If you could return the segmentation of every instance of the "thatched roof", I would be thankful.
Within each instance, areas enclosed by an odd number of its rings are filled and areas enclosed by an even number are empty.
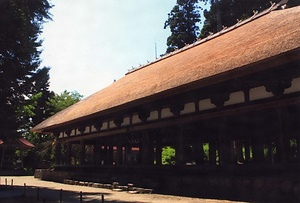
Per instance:
[[[113,112],[129,106],[137,103],[151,97],[153,99],[155,95],[167,94],[171,90],[199,81],[239,69],[246,69],[248,65],[274,57],[294,50],[300,50],[300,6],[288,9],[273,11],[240,26],[233,27],[216,37],[202,41],[178,51],[169,56],[151,63],[137,70],[125,75],[124,77],[105,88],[70,107],[47,119],[32,129],[32,131],[41,132],[52,132],[51,129],[91,117],[95,116],[104,115],[106,111]]]

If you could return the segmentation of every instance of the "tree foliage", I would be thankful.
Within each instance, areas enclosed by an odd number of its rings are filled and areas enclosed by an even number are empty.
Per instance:
[[[50,134],[39,134],[31,132],[29,129],[40,122],[39,120],[44,118],[45,115],[51,116],[64,109],[74,104],[80,100],[83,96],[77,92],[69,92],[65,90],[62,94],[56,94],[52,93],[50,98],[47,100],[43,100],[43,94],[44,93],[40,92],[32,96],[24,107],[24,113],[32,122],[27,123],[28,125],[23,133],[28,140],[36,146],[34,148],[27,152],[26,158],[24,159],[24,163],[25,167],[33,169],[38,167],[42,168],[51,166],[53,162],[54,156],[54,147],[55,137]],[[46,102],[45,106],[41,107],[39,103],[40,101]],[[45,114],[40,114],[42,110]],[[34,123],[38,121],[38,123]]]
[[[32,77],[37,81],[33,83],[31,87],[31,93],[27,96],[22,105],[18,107],[17,112],[19,123],[20,123],[18,131],[25,137],[30,129],[47,118],[52,115],[48,106],[47,105],[50,99],[54,97],[54,93],[49,90],[49,68],[38,69],[37,73]]]
[[[237,23],[237,20],[243,20],[248,18],[252,16],[256,11],[260,12],[264,10],[269,8],[271,5],[269,0],[212,0],[208,1],[211,5],[210,10],[204,10],[204,15],[205,19],[203,27],[201,31],[200,37],[202,38],[206,37],[211,33],[215,33],[219,31],[223,27],[228,27],[233,25]],[[292,7],[295,6],[300,5],[300,0],[289,0],[287,4],[288,7]],[[275,2],[277,3],[280,1],[278,0]]]
[[[80,99],[84,96],[75,91],[71,92],[69,92],[65,90],[64,92],[59,95],[60,94],[55,94],[55,96],[49,99],[49,102],[47,102],[48,107],[48,111],[49,111],[51,115],[53,115],[58,112],[74,104],[80,100]]]
[[[55,94],[49,90],[49,67],[40,67],[41,63],[40,59],[42,40],[39,38],[42,31],[42,24],[51,19],[49,11],[52,7],[47,0],[5,0],[0,2],[0,99],[0,138],[5,141],[9,137],[22,135],[36,146],[34,149],[27,151],[27,157],[25,153],[25,166],[33,168],[40,163],[51,160],[52,154],[52,145],[54,138],[50,135],[40,135],[30,132],[31,128],[57,112],[73,104],[83,97],[76,92],[65,92],[60,95]]]
[[[169,27],[171,31],[171,35],[167,39],[167,45],[168,47],[166,52],[168,53],[174,51],[175,49],[179,49],[183,47],[187,44],[190,44],[196,41],[199,33],[199,28],[197,24],[200,22],[200,15],[197,4],[199,0],[177,0],[177,4],[176,4],[168,15],[168,19],[165,22],[164,28]]]
[[[49,68],[44,68],[40,69],[40,55],[41,51],[40,47],[42,42],[39,38],[43,23],[50,18],[49,10],[51,7],[47,0],[6,0],[0,2],[0,88],[0,137],[12,136],[16,136],[18,131],[24,124],[24,117],[22,114],[24,110],[28,112],[31,110],[23,107],[29,98],[43,89],[47,90],[47,82],[44,80],[42,85],[39,75],[48,74]]]
[[[162,164],[165,165],[175,165],[175,149],[173,147],[167,146],[168,147],[163,147],[162,150]]]
[[[215,33],[226,27],[232,26],[237,23],[237,20],[243,20],[252,16],[256,11],[259,12],[269,8],[271,5],[269,0],[199,0],[177,0],[176,4],[168,15],[168,19],[165,22],[164,28],[170,27],[171,35],[167,39],[167,53],[168,53],[181,48],[196,41],[198,37],[205,38],[211,33]],[[211,5],[209,10],[204,10],[203,14],[205,18],[201,32],[199,33],[200,13],[201,8],[199,5],[200,1]],[[299,0],[288,0],[287,7],[299,6],[300,2]],[[280,0],[276,0],[277,4]]]

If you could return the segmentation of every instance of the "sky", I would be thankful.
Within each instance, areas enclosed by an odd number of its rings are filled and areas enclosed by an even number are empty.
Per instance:
[[[167,19],[169,13],[176,3],[176,0],[49,0],[54,6],[50,11],[53,20],[44,24],[43,32],[41,36],[43,40],[42,52],[41,56],[42,62],[42,66],[50,67],[50,89],[60,95],[64,90],[71,91],[76,91],[86,97],[104,88],[122,77],[133,67],[145,64],[149,61],[154,61],[156,55],[165,54],[167,37],[170,35],[169,29],[164,29],[164,23]]]

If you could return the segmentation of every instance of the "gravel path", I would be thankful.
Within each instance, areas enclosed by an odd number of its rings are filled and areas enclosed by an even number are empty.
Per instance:
[[[36,179],[32,176],[1,176],[1,185],[5,184],[5,179],[7,180],[7,184],[11,184],[13,179],[13,185],[18,188],[11,190],[0,190],[0,202],[2,202],[1,199],[8,195],[12,192],[22,194],[24,193],[24,182],[26,185],[26,195],[33,197],[37,200],[37,192],[39,187],[39,202],[59,202],[60,196],[60,191],[62,188],[62,197],[64,203],[71,202],[80,202],[80,192],[82,192],[82,201],[92,203],[100,203],[102,195],[104,195],[104,202],[108,202],[119,203],[123,202],[126,203],[132,202],[139,203],[179,203],[177,202],[184,203],[230,203],[234,201],[205,199],[184,197],[166,195],[152,194],[132,194],[125,192],[118,192],[107,189],[99,188],[88,187],[75,185],[70,185]]]

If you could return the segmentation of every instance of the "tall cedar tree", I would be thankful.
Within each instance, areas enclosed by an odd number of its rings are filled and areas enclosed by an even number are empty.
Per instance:
[[[42,42],[39,38],[43,23],[50,18],[49,10],[51,7],[47,0],[5,0],[0,2],[0,85],[0,137],[16,136],[18,131],[20,129],[22,117],[18,113],[19,109],[24,105],[27,99],[37,92],[39,88],[47,87],[47,81],[40,80],[39,75],[48,75],[48,68],[39,69],[40,63],[41,44]],[[45,82],[46,86],[40,85],[41,81]]]
[[[237,23],[237,20],[243,20],[248,18],[252,16],[256,11],[260,12],[264,10],[269,8],[271,5],[269,0],[207,0],[211,5],[210,10],[205,10],[204,15],[205,19],[203,27],[201,31],[200,38],[205,38],[211,33],[215,33],[219,31],[223,27],[228,27],[233,25]],[[300,5],[300,0],[289,0],[287,4],[288,7],[292,7],[295,6]],[[281,0],[277,0],[275,2],[277,3]]]
[[[19,106],[17,110],[17,114],[19,126],[19,132],[28,139],[31,140],[30,137],[33,134],[29,132],[31,128],[44,120],[52,115],[53,115],[50,109],[48,104],[51,99],[55,96],[54,92],[49,90],[49,68],[45,67],[41,69],[38,69],[36,73],[31,78],[33,82],[31,87],[30,94],[28,94],[28,98],[25,99],[23,103]],[[36,144],[38,143],[33,143]]]
[[[197,4],[199,0],[177,0],[177,4],[176,4],[168,15],[168,18],[164,25],[164,28],[170,27],[171,35],[167,39],[167,54],[175,50],[183,47],[187,44],[190,44],[196,41],[199,33],[199,28],[196,24],[200,22],[200,15]]]

